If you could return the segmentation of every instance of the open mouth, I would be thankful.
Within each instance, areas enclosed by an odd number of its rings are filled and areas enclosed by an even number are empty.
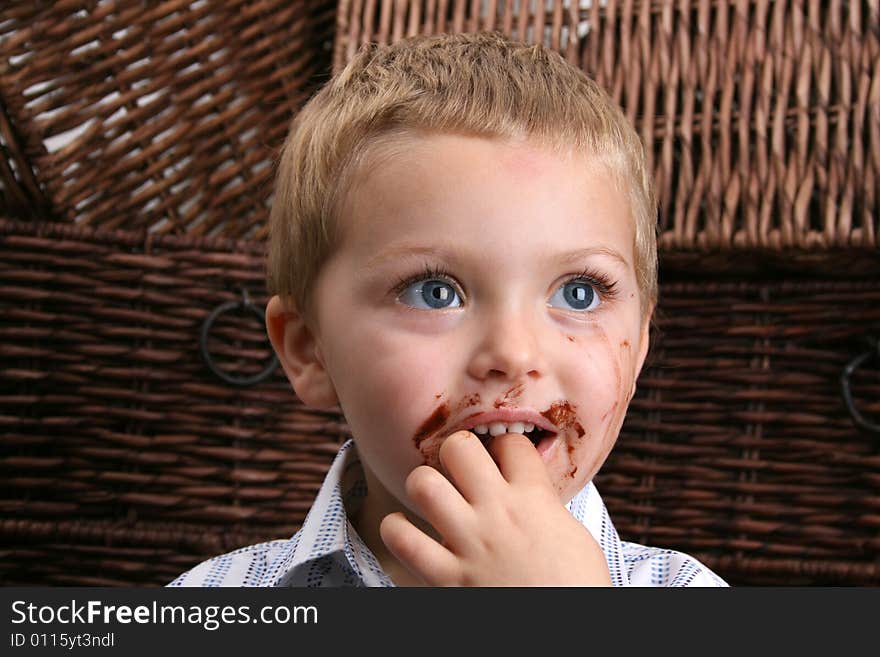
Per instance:
[[[531,425],[526,425],[518,427],[515,425],[511,427],[496,428],[495,426],[489,427],[485,425],[479,425],[470,429],[485,445],[493,435],[502,435],[506,433],[520,433],[526,436],[536,448],[548,439],[555,438],[557,434],[553,432]]]

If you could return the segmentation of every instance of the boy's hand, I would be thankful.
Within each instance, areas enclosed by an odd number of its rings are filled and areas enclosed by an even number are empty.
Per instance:
[[[553,489],[541,457],[527,438],[519,433],[492,438],[487,448],[470,432],[461,431],[451,435],[441,446],[439,457],[448,478],[432,467],[419,465],[406,479],[406,491],[423,516],[445,540],[441,544],[417,528],[401,513],[389,514],[380,523],[380,535],[391,553],[414,574],[431,586],[556,586],[611,585],[610,577],[603,553],[587,529],[570,514]]]

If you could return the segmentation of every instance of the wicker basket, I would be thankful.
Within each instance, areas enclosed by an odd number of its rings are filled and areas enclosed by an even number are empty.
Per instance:
[[[278,370],[265,382],[252,387],[229,386],[205,367],[199,347],[201,325],[217,306],[240,299],[246,289],[257,305],[264,304],[264,245],[123,231],[98,231],[64,224],[0,221],[0,419],[3,435],[0,453],[0,580],[5,584],[131,585],[165,583],[201,558],[268,537],[289,536],[299,527],[339,446],[348,435],[340,414],[304,410]],[[230,312],[217,319],[207,345],[221,370],[241,377],[262,371],[271,354],[263,324],[251,313]]]
[[[53,219],[96,227],[134,229],[148,227],[159,233],[263,238],[275,156],[293,115],[327,74],[331,57],[335,4],[327,0],[194,2],[190,0],[110,2],[106,0],[54,3],[22,0],[4,3],[0,23],[0,144],[6,157],[0,168],[0,209],[13,216]]]
[[[876,2],[825,3],[772,0],[757,3],[728,0],[701,0],[652,2],[545,0],[538,2],[459,0],[448,1],[340,0],[333,69],[338,72],[364,42],[391,43],[410,35],[493,30],[554,49],[599,82],[622,105],[647,145],[661,207],[661,247],[667,249],[806,249],[880,246],[880,9]]]
[[[218,305],[239,299],[242,287],[263,304],[263,254],[261,245],[0,220],[0,417],[4,435],[0,449],[0,580],[7,584],[163,584],[201,559],[248,543],[291,535],[300,525],[338,446],[350,435],[341,414],[303,408],[280,373],[251,388],[232,387],[213,376],[199,356],[199,328]],[[710,277],[694,283],[689,263],[665,262],[655,344],[616,449],[597,480],[623,538],[687,551],[703,559],[734,584],[880,584],[880,436],[860,431],[849,417],[840,394],[839,376],[845,364],[865,350],[864,336],[880,337],[880,260],[866,262],[874,277],[813,269],[813,278],[783,279],[766,270],[737,283]],[[232,314],[215,325],[209,345],[223,371],[247,376],[264,368],[270,352],[263,328],[254,316]],[[863,367],[852,376],[855,402],[861,413],[880,422],[880,367]]]
[[[265,539],[289,536],[299,527],[337,448],[350,434],[341,414],[304,408],[278,371],[254,387],[232,386],[215,377],[200,357],[200,329],[215,309],[248,293],[258,306],[265,302],[263,223],[272,152],[281,142],[290,112],[305,99],[321,56],[302,52],[301,44],[327,41],[318,27],[330,23],[323,3],[68,3],[49,5],[19,2],[5,5],[0,26],[0,205],[18,216],[59,221],[0,221],[0,424],[0,581],[8,585],[160,585],[207,556]],[[880,437],[855,426],[841,395],[840,372],[880,336],[880,253],[878,246],[877,4],[765,3],[685,3],[591,3],[589,10],[548,3],[547,14],[516,16],[513,3],[417,2],[339,3],[336,67],[365,39],[388,41],[421,31],[499,29],[529,39],[536,33],[603,82],[627,108],[651,148],[663,203],[660,306],[652,351],[619,441],[597,481],[623,539],[690,551],[734,584],[880,584]],[[208,345],[222,371],[247,376],[261,372],[271,357],[263,327],[253,313],[229,313],[216,321]],[[880,423],[880,357],[851,376],[855,408]],[[139,78],[139,46],[149,40],[155,67]],[[85,125],[62,149],[45,144]],[[194,102],[215,95],[216,108]]]
[[[725,263],[699,261],[673,253],[661,257],[661,297],[652,349],[617,445],[596,480],[623,539],[682,550],[699,556],[734,584],[798,585],[880,585],[880,431],[865,431],[852,417],[842,394],[841,376],[848,364],[868,353],[874,356],[851,374],[854,411],[880,425],[880,252],[861,258],[849,251],[805,259],[799,253],[739,255]]]

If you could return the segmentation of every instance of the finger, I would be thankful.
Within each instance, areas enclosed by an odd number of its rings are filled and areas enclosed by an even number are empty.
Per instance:
[[[446,544],[451,545],[454,549],[470,536],[476,523],[475,512],[473,508],[449,480],[434,468],[427,466],[419,466],[413,470],[407,478],[405,484],[407,494],[421,515],[443,538]]]
[[[492,496],[497,487],[505,482],[498,467],[477,437],[472,432],[460,431],[449,436],[440,446],[439,455],[440,462],[447,475],[466,500],[472,504],[488,495]]]
[[[493,437],[487,445],[487,450],[497,464],[502,475],[507,482],[526,485],[549,486],[551,485],[545,465],[541,457],[530,440],[521,434],[509,433]]]
[[[453,585],[459,581],[460,571],[457,558],[447,549],[416,527],[400,511],[383,517],[379,527],[380,535],[387,548],[398,561],[411,572],[431,586]]]

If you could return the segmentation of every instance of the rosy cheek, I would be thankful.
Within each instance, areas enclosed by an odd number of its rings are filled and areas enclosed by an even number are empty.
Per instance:
[[[613,417],[613,415],[619,406],[621,400],[615,399],[612,403],[610,407],[604,413],[601,417],[601,421],[603,425],[608,421],[609,417]]]
[[[631,372],[633,367],[635,355],[634,356],[632,345],[629,339],[621,339],[620,344],[619,353],[621,362],[624,366],[625,371]]]
[[[601,416],[601,421],[603,425],[607,422],[611,422],[612,426],[619,413],[625,412],[626,401],[629,397],[629,393],[631,385],[632,357],[630,341],[625,339],[620,341],[618,353],[609,352],[607,356],[612,365],[612,369],[614,373],[615,387],[616,394],[604,410]]]
[[[581,397],[584,407],[584,419],[587,424],[586,435],[570,441],[556,466],[555,484],[562,497],[575,493],[591,478],[604,462],[616,442],[625,415],[632,382],[633,360],[631,340],[597,328],[588,335],[576,338],[588,345],[590,368],[583,371],[580,385],[595,392],[589,399]]]
[[[434,382],[425,379],[425,371],[432,371],[426,366],[425,346],[405,339],[388,330],[362,333],[356,344],[348,344],[345,351],[348,369],[347,378],[354,379],[360,394],[372,396],[394,406],[386,410],[402,417],[412,417],[414,407],[421,408],[433,397],[414,397],[416,391],[428,391]]]
[[[617,379],[616,393],[613,398],[608,399],[599,419],[599,423],[596,449],[606,456],[611,450],[617,439],[625,419],[631,392],[633,367],[631,342],[623,338],[619,343],[619,352],[607,354],[616,363],[614,368]],[[603,462],[604,458],[598,461],[597,468]]]

